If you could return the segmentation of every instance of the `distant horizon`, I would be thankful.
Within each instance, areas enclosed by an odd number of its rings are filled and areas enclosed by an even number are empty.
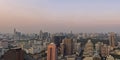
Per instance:
[[[108,33],[112,32],[116,33],[120,33],[120,32],[110,31],[106,31],[102,32],[98,31],[100,32],[97,31],[89,32],[82,31],[84,32],[81,31],[77,32],[73,31],[73,30],[69,30],[65,32],[66,31],[56,32],[52,32],[44,30],[42,30],[42,32],[46,32],[54,34],[55,33],[71,33],[71,31],[72,31],[73,35],[75,32],[75,34],[80,33]],[[31,33],[39,34],[39,33],[41,30],[33,32],[26,32],[23,30],[16,29],[16,32],[19,32],[27,34],[33,34]],[[12,30],[8,30],[11,32],[1,32],[0,30],[0,33],[5,33],[6,34],[7,33],[14,34],[14,29]]]
[[[119,9],[120,4],[120,0],[114,0],[116,1],[110,0],[99,0],[101,1],[91,0],[92,1],[86,0],[82,1],[78,0],[68,0],[70,1],[62,0],[28,0],[11,0],[9,1],[5,0],[0,0],[0,32],[7,33],[12,33],[14,28],[18,29],[18,31],[28,33],[37,33],[41,30],[53,33],[56,32],[70,32],[72,29],[73,33],[86,32],[120,32],[120,7]]]

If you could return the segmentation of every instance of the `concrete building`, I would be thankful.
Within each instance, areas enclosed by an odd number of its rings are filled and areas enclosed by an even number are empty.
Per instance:
[[[83,56],[88,57],[92,57],[93,55],[94,47],[93,49],[93,44],[90,39],[89,41],[88,39],[88,41],[85,46],[83,54]]]
[[[111,32],[109,38],[109,45],[114,48],[115,48],[115,33],[113,32]]]
[[[67,60],[76,60],[76,58],[74,57],[68,57]]]
[[[62,43],[62,40],[66,37],[64,36],[53,36],[54,43],[56,44],[56,47],[60,47],[60,43]]]
[[[110,54],[109,56],[107,56],[106,60],[114,60],[114,56],[113,58]]]
[[[43,32],[44,31],[40,30],[39,35],[39,40],[43,40]]]
[[[86,57],[82,60],[93,60],[93,57]]]
[[[64,43],[61,43],[60,46],[60,50],[61,56],[64,56],[65,54],[65,47]]]
[[[98,52],[96,50],[96,52],[93,57],[93,60],[101,60],[101,58]]]
[[[63,41],[63,42],[65,46],[65,55],[71,55],[73,52],[73,46],[72,39],[67,39],[66,37]]]
[[[101,43],[99,42],[95,44],[95,49],[99,54],[100,52]]]
[[[24,60],[24,52],[25,51],[21,50],[21,48],[17,48],[9,50],[4,54],[3,59],[6,60]]]
[[[107,45],[105,44],[104,43],[101,47],[101,52],[100,52],[102,57],[107,57],[109,54],[109,50]]]
[[[57,56],[56,45],[53,43],[52,43],[48,45],[47,54],[47,60],[57,60]]]
[[[0,58],[3,54],[4,56],[4,48],[0,48]]]

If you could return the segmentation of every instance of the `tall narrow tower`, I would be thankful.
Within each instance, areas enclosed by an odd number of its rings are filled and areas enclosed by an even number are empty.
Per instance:
[[[111,32],[109,38],[109,42],[110,46],[114,48],[115,46],[115,33],[113,32]]]
[[[73,40],[71,39],[65,38],[63,41],[63,42],[65,46],[65,55],[71,55],[73,52]]]
[[[39,39],[42,40],[43,38],[43,32],[44,31],[40,30],[39,35]]]
[[[53,43],[52,43],[48,45],[47,54],[47,60],[56,60],[57,58],[57,57],[56,53],[57,55],[56,50],[56,45]]]
[[[14,40],[16,40],[16,28],[14,28],[13,37]]]
[[[14,28],[14,35],[16,32],[16,28]]]

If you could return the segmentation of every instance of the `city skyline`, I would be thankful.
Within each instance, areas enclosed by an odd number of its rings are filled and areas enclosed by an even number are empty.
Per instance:
[[[89,0],[82,1],[76,0],[77,1],[69,0],[71,1],[59,0],[50,0],[52,1],[44,0],[34,0],[36,1],[28,0],[30,1],[24,0],[13,0],[9,1],[1,0],[0,3],[0,28],[1,28],[0,32],[13,32],[14,27],[15,28],[19,30],[18,31],[29,33],[32,32],[38,32],[41,30],[51,32],[70,32],[71,30],[76,33],[79,32],[115,32],[120,32],[119,30],[120,20],[120,7],[119,9],[120,4],[119,3],[120,1],[118,0],[114,1],[110,0],[103,1],[105,0],[98,1],[94,0],[89,1]]]

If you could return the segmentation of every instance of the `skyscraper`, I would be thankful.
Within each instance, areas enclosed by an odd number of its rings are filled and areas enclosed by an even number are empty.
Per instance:
[[[57,58],[56,45],[53,43],[52,43],[48,45],[47,54],[47,60],[56,60]]]
[[[109,55],[108,46],[106,44],[102,44],[104,45],[101,45],[101,56],[103,57],[107,57]]]
[[[15,41],[16,33],[16,28],[14,28],[14,37],[13,35],[14,39]]]
[[[63,41],[63,42],[65,46],[65,55],[71,55],[73,52],[73,46],[72,42],[73,44],[72,39],[67,39],[66,37]]]
[[[101,60],[101,58],[98,52],[96,51],[93,57],[93,60]]]
[[[60,48],[61,56],[64,56],[65,50],[65,46],[62,42],[60,45]]]
[[[3,57],[4,60],[24,60],[24,53],[25,55],[24,51],[20,48],[13,48],[15,49],[11,49],[6,52]]]
[[[16,31],[15,27],[14,29],[14,37],[13,35],[15,41],[16,40],[20,40],[21,34],[21,32]]]
[[[95,50],[99,53],[100,53],[100,49],[101,43],[99,42],[95,44]]]
[[[113,32],[111,32],[109,38],[109,42],[110,46],[114,48],[115,46],[115,33]]]
[[[94,47],[92,41],[90,40],[89,39],[85,46],[83,54],[83,56],[88,57],[92,57],[93,55],[94,48],[92,47]]]
[[[16,28],[14,28],[14,34],[16,34]]]
[[[60,43],[62,43],[62,40],[66,37],[64,36],[54,36],[53,38],[54,42],[56,45],[56,47],[60,47]]]
[[[43,38],[43,34],[42,30],[40,30],[39,35],[39,39],[42,40]]]

